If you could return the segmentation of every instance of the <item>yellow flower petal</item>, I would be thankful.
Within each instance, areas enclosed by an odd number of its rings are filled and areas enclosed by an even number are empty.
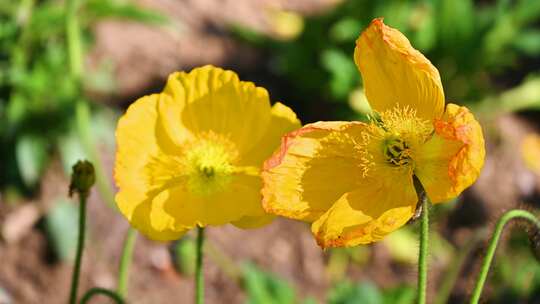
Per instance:
[[[393,109],[397,104],[402,108],[407,107],[415,109],[419,118],[430,120],[440,117],[443,113],[445,100],[442,86],[438,70],[420,52],[413,48],[405,36],[397,30],[387,26],[383,23],[382,18],[373,20],[369,27],[361,34],[356,43],[354,58],[362,76],[367,98],[373,110],[380,112]]]
[[[485,153],[485,145],[481,127],[472,114],[467,108],[458,106],[454,104],[448,104],[444,115],[441,119],[437,119],[434,124],[435,130],[434,136],[415,153],[414,159],[417,165],[415,172],[428,194],[433,203],[444,202],[457,196],[465,189],[474,183],[479,175],[484,163]]]
[[[253,83],[241,81],[235,73],[211,66],[206,66],[195,69],[188,73],[182,72],[173,73],[169,78],[163,93],[170,95],[172,99],[167,102],[160,103],[160,114],[166,122],[164,124],[169,135],[177,144],[194,134],[199,134],[210,131],[220,135],[224,135],[236,145],[239,152],[242,155],[254,147],[265,133],[271,118],[270,113],[270,104],[268,92],[263,87],[256,87]]]
[[[387,168],[381,170],[372,178],[364,179],[359,188],[345,194],[335,202],[327,212],[312,224],[312,231],[316,238],[319,245],[324,248],[331,247],[346,247],[375,242],[407,223],[414,213],[418,199],[413,184],[412,176],[408,170],[394,170]]]
[[[124,116],[120,118],[116,132],[117,150],[114,172],[114,178],[120,190],[116,197],[117,207],[138,230],[156,240],[165,240],[181,236],[186,230],[170,230],[156,231],[150,223],[149,217],[145,220],[144,214],[151,209],[151,198],[148,193],[152,187],[146,168],[151,159],[165,150],[175,150],[177,147],[171,146],[165,135],[160,132],[157,110],[157,105],[160,99],[167,99],[167,96],[155,94],[141,98],[131,105]]]
[[[279,146],[281,138],[285,134],[301,127],[301,124],[295,113],[288,107],[278,102],[271,108],[271,119],[264,135],[256,146],[240,160],[240,164],[245,165],[255,165],[260,166],[267,159],[271,156],[273,151]]]
[[[342,194],[354,189],[362,177],[362,172],[358,169],[359,155],[355,155],[355,141],[360,137],[365,124],[356,122],[318,122],[306,126],[283,137],[281,147],[264,165],[262,175],[264,183],[263,190],[263,208],[270,213],[307,221],[314,221],[326,211]]]
[[[131,225],[141,233],[152,240],[159,241],[170,241],[179,239],[193,227],[186,227],[182,228],[178,227],[171,229],[167,224],[171,217],[163,213],[162,210],[156,210],[153,206],[151,200],[147,200],[134,208],[130,222]],[[160,229],[156,229],[157,225]],[[157,224],[155,220],[159,221]]]

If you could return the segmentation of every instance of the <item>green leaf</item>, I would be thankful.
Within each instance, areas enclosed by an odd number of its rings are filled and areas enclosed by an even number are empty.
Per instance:
[[[17,139],[16,148],[16,155],[17,163],[22,179],[27,186],[32,187],[37,183],[44,169],[48,159],[48,144],[45,139],[46,138],[30,135],[25,135]]]
[[[384,298],[383,303],[386,304],[410,304],[414,303],[416,295],[416,289],[410,286],[401,286],[385,291],[383,297]]]
[[[500,108],[506,111],[518,111],[530,109],[540,110],[540,76],[530,76],[523,83],[518,86],[508,90],[495,97],[490,98],[483,103],[494,105],[493,102],[498,103]]]
[[[250,28],[238,23],[229,24],[229,30],[233,36],[243,42],[249,43],[256,46],[260,47],[264,47],[271,39],[266,35]]]
[[[414,39],[414,46],[424,52],[430,51],[434,47],[436,43],[437,35],[437,24],[433,10],[432,6],[428,5],[420,5],[414,9],[411,19],[413,19],[413,23],[416,30],[413,37]]]
[[[64,135],[59,138],[57,147],[58,147],[63,168],[66,175],[70,174],[72,169],[72,165],[79,160],[84,159],[89,159],[88,155],[85,151],[80,140],[73,124],[73,126],[70,130],[68,134]]]
[[[295,293],[293,288],[284,280],[274,275],[261,270],[253,264],[248,263],[244,265],[244,286],[248,296],[247,303],[250,304],[290,304],[295,303]]]
[[[475,25],[474,4],[472,0],[442,0],[437,2],[436,10],[438,13],[437,20],[439,33],[442,44],[443,43],[442,47],[454,48],[458,48],[466,46],[475,33]]]
[[[195,273],[196,251],[196,245],[193,239],[188,237],[184,237],[174,244],[173,250],[175,266],[179,272],[188,275],[192,275]]]
[[[525,31],[519,33],[515,38],[513,42],[513,46],[524,53],[530,56],[540,55],[540,30],[529,30]]]
[[[330,38],[336,42],[341,42],[354,41],[358,37],[362,30],[364,25],[360,20],[350,17],[339,20],[331,27],[329,32]]]
[[[354,63],[349,56],[339,49],[327,49],[321,55],[321,65],[331,74],[330,83],[330,88],[332,96],[337,99],[342,99],[348,96],[349,92],[358,84],[358,72]]]
[[[381,293],[377,287],[373,283],[369,282],[364,282],[356,284],[346,281],[335,286],[330,292],[328,299],[328,304],[354,304],[358,303],[367,304],[383,304],[383,298]]]
[[[510,10],[515,20],[522,24],[528,24],[537,21],[540,16],[540,1],[536,0],[519,0],[521,1],[516,1],[516,5],[514,9]]]
[[[46,215],[45,220],[45,229],[53,247],[54,252],[59,259],[64,260],[72,260],[74,257],[77,244],[78,230],[78,220],[79,206],[68,200],[62,198],[57,200],[53,207],[49,211]]]
[[[159,12],[146,8],[141,8],[129,3],[124,3],[120,1],[104,0],[89,0],[85,9],[85,13],[92,15],[94,19],[113,18],[118,18],[154,24],[166,24],[170,20],[164,15]]]

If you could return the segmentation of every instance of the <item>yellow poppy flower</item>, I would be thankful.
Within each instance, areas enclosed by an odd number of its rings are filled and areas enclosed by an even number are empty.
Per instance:
[[[285,136],[280,147],[263,167],[263,207],[267,212],[312,223],[312,231],[321,247],[353,246],[377,241],[408,222],[414,214],[418,199],[413,180],[417,177],[434,203],[442,202],[457,196],[477,179],[484,162],[485,150],[481,127],[467,108],[445,103],[443,89],[438,71],[421,53],[414,49],[402,33],[385,25],[381,19],[375,19],[357,40],[354,58],[362,76],[367,98],[377,118],[368,123],[356,122],[319,122],[307,125]]]
[[[293,111],[280,103],[270,106],[268,91],[249,82],[240,81],[235,73],[211,66],[193,69],[190,73],[177,72],[170,75],[163,93],[144,96],[133,103],[119,121],[116,132],[117,151],[114,175],[119,191],[116,197],[117,207],[136,229],[152,239],[165,241],[177,239],[194,226],[233,224],[242,228],[256,227],[269,223],[273,218],[262,210],[260,192],[262,184],[259,172],[263,163],[279,145],[281,135],[300,127],[300,123]]]

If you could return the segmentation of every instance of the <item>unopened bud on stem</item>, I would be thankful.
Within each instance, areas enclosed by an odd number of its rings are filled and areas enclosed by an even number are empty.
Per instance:
[[[72,166],[72,171],[71,182],[69,188],[69,194],[71,197],[75,191],[80,195],[85,197],[88,195],[89,191],[95,182],[95,172],[92,163],[86,160],[79,160],[76,164]]]

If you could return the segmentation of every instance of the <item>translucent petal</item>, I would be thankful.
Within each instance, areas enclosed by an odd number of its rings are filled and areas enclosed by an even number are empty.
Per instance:
[[[359,154],[354,153],[357,146],[355,142],[361,138],[361,133],[366,124],[355,122],[318,122],[306,126],[283,137],[281,147],[265,163],[262,175],[264,183],[263,192],[263,207],[267,212],[292,218],[309,221],[314,221],[327,210],[343,194],[354,189],[362,178],[362,173],[359,167]]]
[[[211,131],[225,136],[235,143],[241,155],[245,154],[258,143],[266,131],[271,118],[269,96],[267,91],[261,87],[256,87],[253,83],[241,81],[235,73],[211,66],[206,66],[199,68],[195,68],[190,73],[177,72],[170,75],[163,93],[170,95],[172,99],[166,102],[160,103],[160,115],[167,121],[165,125],[168,132],[175,142],[179,143],[193,134],[196,135]]]
[[[381,112],[393,109],[397,104],[402,108],[407,106],[416,110],[418,117],[429,120],[440,117],[444,110],[445,98],[438,70],[420,52],[413,48],[405,36],[397,30],[385,25],[381,19],[375,19],[357,40],[354,57],[356,63],[362,75],[366,95],[372,109]]]
[[[388,168],[379,168],[378,172],[371,178],[366,178],[358,188],[345,194],[336,201],[328,211],[312,224],[312,231],[316,238],[319,245],[324,248],[331,247],[346,247],[375,242],[402,226],[411,218],[415,211],[418,199],[413,185],[412,176],[409,171],[397,168],[393,169]]]

